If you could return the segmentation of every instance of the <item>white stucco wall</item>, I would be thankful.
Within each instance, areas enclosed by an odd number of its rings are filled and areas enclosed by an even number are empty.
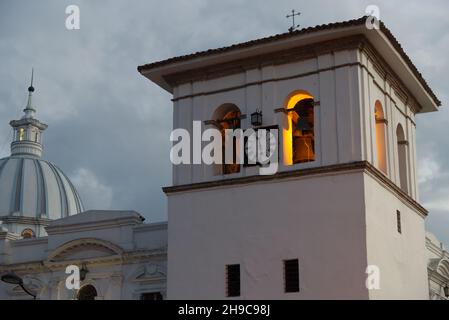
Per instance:
[[[306,178],[269,182],[169,195],[169,208],[168,299],[225,299],[225,265],[230,264],[241,264],[241,299],[323,299],[344,298],[367,299],[368,294],[365,284],[366,257],[365,224],[363,209],[363,177],[361,173],[342,175],[318,176]],[[299,258],[301,293],[284,293],[283,260]]]
[[[424,217],[397,197],[394,193],[387,189],[369,174],[364,174],[364,181],[366,216],[366,228],[368,264],[378,266],[380,273],[380,290],[370,290],[370,299],[428,299],[427,263],[428,259],[425,244],[425,234]],[[401,234],[397,228],[397,209],[401,212]]]

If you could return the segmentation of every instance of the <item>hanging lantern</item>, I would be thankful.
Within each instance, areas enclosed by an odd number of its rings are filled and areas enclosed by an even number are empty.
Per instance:
[[[255,111],[257,112],[252,113],[251,116],[251,124],[254,126],[261,126],[262,124],[262,113],[259,109]]]
[[[83,264],[81,269],[80,270],[80,280],[83,281],[85,280],[86,276],[89,271],[86,266],[87,265]]]

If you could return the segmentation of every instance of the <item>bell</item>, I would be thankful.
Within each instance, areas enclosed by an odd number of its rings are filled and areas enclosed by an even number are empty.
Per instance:
[[[302,132],[306,131],[310,131],[311,129],[311,128],[308,122],[304,118],[300,117],[298,120],[297,125],[297,129],[302,131]]]

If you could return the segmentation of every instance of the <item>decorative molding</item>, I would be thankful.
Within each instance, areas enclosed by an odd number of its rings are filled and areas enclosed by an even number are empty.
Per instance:
[[[422,108],[394,71],[391,68],[364,35],[357,35],[344,38],[326,41],[319,43],[271,53],[233,61],[203,68],[176,73],[165,76],[164,79],[173,87],[178,86],[181,84],[212,79],[243,72],[246,70],[260,68],[265,65],[277,65],[314,58],[321,55],[337,51],[356,49],[366,54],[368,58],[372,63],[374,70],[378,72],[380,76],[384,81],[388,81],[400,99],[416,113]],[[354,62],[294,75],[286,77],[282,77],[251,82],[236,86],[208,92],[201,92],[172,98],[173,101],[199,96],[208,95],[235,90],[255,85],[260,85],[267,82],[274,82],[303,77],[344,67],[357,65],[368,70],[372,77],[372,75],[367,66],[359,62]],[[384,93],[385,89],[381,88]]]
[[[137,250],[125,252],[121,255],[115,255],[108,257],[94,258],[71,260],[55,262],[49,262],[48,260],[28,262],[23,263],[3,264],[0,265],[0,273],[12,272],[13,271],[18,274],[41,273],[60,271],[64,271],[68,264],[80,265],[86,262],[89,266],[94,267],[129,264],[140,263],[145,263],[159,261],[166,261],[167,251],[167,247],[149,250]]]
[[[38,218],[19,216],[0,216],[0,221],[2,221],[6,224],[26,224],[40,226],[48,226],[52,220],[45,218]]]
[[[142,285],[146,284],[159,283],[163,281],[166,281],[167,275],[166,267],[160,264],[152,263],[141,266],[137,272],[133,274],[131,281],[138,283]]]
[[[134,232],[143,232],[161,230],[167,230],[168,228],[168,222],[157,222],[159,223],[143,224],[136,226],[133,228]]]
[[[204,182],[162,188],[164,193],[171,195],[177,193],[196,191],[214,188],[221,188],[240,185],[252,184],[262,182],[275,181],[294,178],[309,177],[315,175],[346,173],[354,171],[364,172],[368,173],[383,185],[389,189],[405,203],[415,211],[423,216],[427,216],[428,211],[395,184],[384,174],[367,161],[360,161],[349,163],[311,168],[280,172],[273,175],[262,176],[262,175],[226,179],[224,180]]]
[[[301,46],[284,50],[236,60],[202,68],[175,73],[163,77],[172,88],[181,84],[196,81],[201,81],[213,79],[238,73],[244,72],[247,70],[260,68],[269,65],[279,65],[295,61],[299,61],[317,57],[317,56],[335,51],[357,48],[364,36],[359,35],[326,41],[305,46]]]
[[[67,260],[64,260],[71,252],[80,248],[86,248],[91,249],[95,248],[103,251],[110,254],[108,255],[110,256],[95,258],[92,259],[98,259],[111,258],[115,259],[115,256],[119,256],[123,255],[124,251],[122,248],[109,241],[104,240],[96,238],[80,238],[75,240],[69,241],[58,247],[50,253],[44,263],[48,265],[61,261],[67,264]]]
[[[211,91],[206,91],[193,94],[186,95],[178,97],[172,99],[173,102],[184,99],[215,94],[220,93],[241,89],[251,86],[260,85],[271,82],[276,82],[288,80],[295,79],[317,74],[328,71],[331,71],[346,67],[358,66],[362,67],[362,64],[359,62],[355,62],[351,63],[348,63],[326,68],[318,69],[315,71],[306,72],[293,75],[289,76],[272,78],[258,81],[248,82],[244,84],[230,87]]]
[[[240,85],[209,91],[200,92],[193,94],[186,95],[177,97],[172,99],[173,102],[184,99],[215,94],[220,93],[241,89],[251,86],[260,85],[271,82],[276,82],[288,80],[295,79],[317,74],[328,71],[331,71],[346,67],[358,66],[362,67],[362,64],[359,62],[355,62],[351,63],[347,63],[331,67],[319,69],[315,71],[305,72],[289,76],[272,78],[268,79],[250,82]]]
[[[389,82],[391,86],[395,91],[404,104],[410,107],[414,113],[418,112],[423,108],[418,103],[411,92],[409,91],[400,78],[391,68],[388,64],[375,48],[369,41],[366,37],[362,42],[361,52],[366,54],[368,58],[372,63],[374,68],[384,80]],[[383,87],[382,89],[383,93],[385,91]]]
[[[46,235],[45,237],[25,238],[16,240],[11,242],[11,246],[14,247],[30,246],[44,244],[48,244],[48,238]]]
[[[2,231],[0,228],[0,240],[5,240],[14,241],[22,238],[21,237],[21,236],[17,234],[6,231]],[[1,223],[0,226],[1,228]]]
[[[44,130],[49,126],[45,124],[36,119],[32,118],[24,118],[26,119],[15,120],[11,120],[9,124],[10,124],[10,126],[14,128],[22,126],[27,126],[29,127],[31,125],[43,131]]]
[[[393,105],[396,109],[399,112],[407,119],[416,127],[416,123],[415,122],[411,117],[406,114],[397,106],[396,101],[391,95],[391,94],[382,88],[382,86],[375,80],[375,76],[372,73],[365,65],[361,65],[362,69],[364,69],[372,79],[373,82],[379,90],[393,102]],[[410,109],[415,113],[419,111],[419,108],[415,107]],[[407,99],[403,99],[403,103],[407,106]],[[393,92],[397,93],[397,90]],[[393,90],[396,90],[393,88],[392,86]]]
[[[142,224],[142,220],[138,217],[133,217],[128,216],[112,219],[106,219],[95,221],[86,221],[80,222],[70,223],[70,221],[65,224],[60,224],[54,225],[50,224],[46,229],[46,230],[49,235],[64,234],[70,232],[75,232],[84,231],[105,229],[113,227],[122,226],[133,226]]]

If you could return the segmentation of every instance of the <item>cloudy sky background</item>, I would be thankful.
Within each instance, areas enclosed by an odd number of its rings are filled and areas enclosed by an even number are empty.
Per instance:
[[[175,56],[285,32],[291,24],[284,16],[294,7],[302,12],[300,22],[303,27],[356,18],[364,15],[367,4],[377,4],[381,10],[381,18],[398,39],[443,103],[440,112],[418,116],[418,152],[421,201],[430,211],[427,227],[449,246],[449,150],[448,146],[449,110],[446,104],[449,100],[449,17],[449,2],[445,0],[417,1],[358,1],[354,0],[322,1],[191,0],[187,1],[98,1],[50,1],[0,0],[0,157],[8,156],[11,133],[8,121],[19,117],[26,102],[31,67],[35,68],[35,104],[38,110],[38,118],[50,125],[44,136],[45,158],[54,162],[68,174],[78,189],[87,208],[108,209],[133,209],[139,211],[150,221],[166,220],[166,201],[160,186],[170,185],[169,140],[172,113],[170,95],[138,74],[136,69],[138,65]],[[78,5],[81,12],[81,30],[69,31],[65,28],[65,8],[72,4]]]

